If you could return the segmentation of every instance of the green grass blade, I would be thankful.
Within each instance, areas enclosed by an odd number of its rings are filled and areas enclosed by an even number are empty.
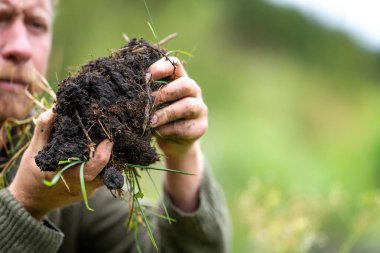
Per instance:
[[[155,39],[158,45],[158,38],[152,25],[150,22],[147,22],[148,25],[151,31],[152,32]]]
[[[51,181],[45,180],[43,180],[43,182],[45,185],[50,187],[56,184],[59,180],[63,172],[72,167],[82,162],[80,161],[75,161],[77,162],[70,163],[70,164],[66,166],[55,174],[55,175],[52,179]]]
[[[23,143],[25,143],[25,138],[26,140],[27,136],[24,130],[23,131],[23,132],[19,139],[18,138],[18,143],[17,141],[15,149],[18,150],[20,148]]]
[[[142,251],[139,243],[138,236],[138,230],[139,228],[137,218],[135,218],[133,223],[134,229],[134,233],[133,233],[136,246],[137,251],[138,253],[142,253]]]
[[[78,157],[70,157],[68,160],[69,162],[74,161],[82,161],[82,159]],[[86,157],[83,159],[86,160]]]
[[[148,221],[142,208],[138,200],[139,199],[135,199],[136,202],[139,210],[142,216],[144,223],[146,226],[148,233],[148,234],[153,245],[158,252],[158,249],[155,239],[154,239],[152,231]]]
[[[159,49],[159,42],[157,34],[156,35],[155,29],[153,24],[154,22],[147,4],[146,0],[144,0],[144,4],[148,14],[149,20],[148,25],[149,27],[152,32],[157,44],[157,45]]]
[[[71,157],[66,160],[62,160],[57,163],[60,165],[70,163],[74,161],[78,161],[82,162],[82,159],[78,157]],[[87,158],[83,159],[86,160],[86,159]]]
[[[161,196],[160,192],[153,179],[148,170],[146,170],[147,173],[157,193],[160,198],[165,214],[167,219],[169,223],[170,225],[171,223],[171,218],[168,213],[167,209],[162,196]]]
[[[11,132],[12,126],[11,126],[7,124],[6,124],[4,128],[5,132],[6,132],[7,138],[10,144],[10,149],[12,153],[15,152],[14,144]]]
[[[159,80],[158,81],[154,81],[154,83],[161,84],[165,85],[169,83],[170,82]]]
[[[138,165],[132,164],[127,164],[128,167],[133,168],[139,168],[149,170],[154,170],[170,172],[181,174],[191,175],[195,175],[193,173],[181,171],[168,169],[164,168],[149,166]]]
[[[138,188],[138,190],[141,194],[142,192],[138,179],[137,174],[137,173],[134,169],[133,171],[133,175]],[[135,194],[134,195],[135,197]]]
[[[182,50],[171,50],[172,51],[168,51],[166,54],[166,56],[168,56],[175,53],[178,53],[189,57],[192,58],[193,56],[192,54],[186,51]]]
[[[157,217],[162,219],[167,220],[170,222],[168,223],[173,222],[177,222],[177,220],[169,217],[169,219],[167,216],[163,215],[153,212],[151,213],[156,216],[157,216]]]
[[[80,168],[80,181],[82,193],[84,202],[87,209],[87,210],[91,211],[95,211],[93,209],[89,207],[87,196],[85,185],[84,176],[84,168],[85,162],[82,162]]]
[[[132,220],[132,216],[134,215],[135,203],[135,198],[133,197],[134,189],[134,179],[132,178],[131,180],[129,176],[128,177],[127,181],[128,180],[129,180],[130,186],[130,194],[132,197],[132,202],[130,210],[130,212],[127,224],[127,228],[129,228]]]

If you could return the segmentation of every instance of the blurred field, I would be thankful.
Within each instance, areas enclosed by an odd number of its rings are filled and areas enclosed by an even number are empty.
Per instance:
[[[261,1],[176,1],[148,1],[159,38],[178,31],[181,36],[168,44],[167,48],[187,50],[196,56],[187,60],[187,72],[201,85],[210,113],[210,129],[203,141],[204,150],[226,195],[234,227],[233,252],[301,252],[355,252],[380,252],[379,233],[375,231],[380,205],[378,193],[380,170],[380,54],[363,49],[344,34],[322,27],[293,10],[280,9]],[[107,54],[123,44],[122,33],[127,33],[129,37],[143,37],[155,41],[147,25],[148,17],[142,1],[66,0],[61,2],[56,22],[54,47],[49,79],[54,84],[89,59]],[[291,224],[296,224],[297,231],[288,228]],[[293,245],[280,245],[293,240]],[[269,236],[263,236],[266,230],[271,231]],[[286,237],[276,240],[278,234]]]

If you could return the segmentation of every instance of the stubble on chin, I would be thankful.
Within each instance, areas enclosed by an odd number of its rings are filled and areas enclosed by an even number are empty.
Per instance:
[[[30,112],[30,111],[32,107],[32,101],[24,94],[11,94],[5,93],[1,94],[0,92],[0,123],[5,121],[7,119],[11,118],[20,120],[26,118]]]
[[[30,65],[17,66],[7,63],[5,63],[0,65],[0,80],[5,80],[9,82],[13,82],[13,81],[22,83],[25,87],[25,91],[19,90],[12,92],[4,92],[0,90],[0,123],[4,122],[7,119],[11,118],[19,120],[25,119],[29,115],[32,108],[33,104],[32,100],[26,95],[26,91],[32,94],[40,93],[41,89],[42,75],[40,75],[38,71],[36,71],[34,67]]]

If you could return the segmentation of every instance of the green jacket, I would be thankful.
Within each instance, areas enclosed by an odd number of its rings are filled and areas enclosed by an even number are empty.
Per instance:
[[[7,188],[0,190],[0,252],[36,252],[40,253],[63,252],[67,253],[84,252],[108,252],[112,253],[123,252],[139,252],[133,237],[134,230],[126,232],[125,223],[128,216],[128,203],[114,198],[104,186],[90,200],[90,206],[96,211],[88,212],[82,202],[49,213],[42,223],[33,218],[14,198],[10,193]],[[166,195],[163,199],[168,209],[170,217],[177,221],[170,225],[165,219],[151,217],[153,233],[160,252],[165,253],[184,253],[188,252],[205,253],[219,253],[228,252],[230,233],[230,225],[224,200],[219,188],[213,179],[210,171],[206,168],[200,192],[200,206],[194,213],[186,214],[177,209]],[[138,238],[139,244],[143,253],[156,252],[144,227],[140,226]]]

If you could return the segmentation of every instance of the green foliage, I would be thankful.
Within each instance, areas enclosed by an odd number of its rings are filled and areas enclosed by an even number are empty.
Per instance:
[[[251,247],[259,252],[284,253],[334,252],[345,253],[351,252],[363,235],[374,230],[380,220],[378,214],[380,210],[380,195],[378,191],[367,192],[355,197],[350,196],[338,185],[331,188],[326,195],[318,194],[306,196],[286,193],[278,187],[269,182],[263,182],[258,179],[254,179],[239,200],[239,208],[241,215],[238,221],[245,224],[249,227],[248,233],[251,240]]]
[[[240,0],[232,2],[228,2],[226,14],[230,17],[226,24],[230,29],[231,35],[235,37],[239,44],[245,45],[248,48],[255,47],[269,49],[278,52],[285,52],[292,55],[309,64],[313,64],[336,70],[345,75],[350,74],[349,71],[361,71],[373,76],[379,76],[378,71],[380,54],[369,51],[357,45],[350,36],[339,30],[322,26],[318,23],[313,18],[290,7],[282,7],[273,5],[264,0],[253,1],[247,0]]]

